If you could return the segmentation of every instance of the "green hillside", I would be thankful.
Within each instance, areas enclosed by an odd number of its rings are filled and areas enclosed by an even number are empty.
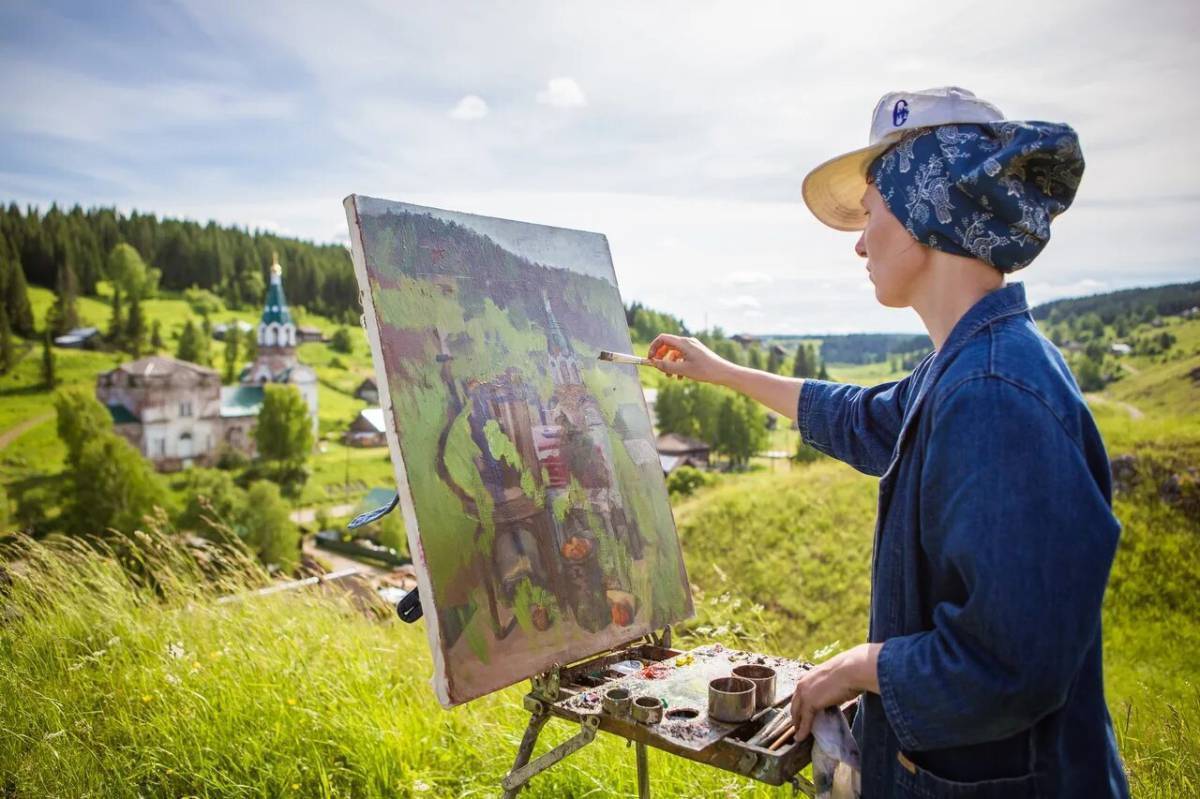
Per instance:
[[[0,767],[12,795],[492,796],[523,730],[517,687],[448,713],[437,707],[427,683],[431,668],[423,630],[361,613],[326,595],[288,595],[217,605],[213,595],[262,583],[258,567],[244,561],[211,586],[167,544],[149,546],[151,583],[131,579],[116,562],[60,540],[27,548],[14,575],[0,637],[0,705],[7,734],[0,736]],[[1118,405],[1096,405],[1113,456],[1129,455],[1115,508],[1125,527],[1105,607],[1106,675],[1111,710],[1136,796],[1191,797],[1200,779],[1200,699],[1194,653],[1200,650],[1200,596],[1194,589],[1200,578],[1200,495],[1192,469],[1200,459],[1200,428],[1188,417],[1154,411],[1135,419]],[[825,459],[779,475],[759,473],[729,476],[675,507],[690,576],[698,592],[698,617],[684,633],[684,641],[721,640],[817,659],[862,640],[865,631],[875,481]],[[586,752],[533,781],[530,797],[633,794],[632,751],[603,735]],[[788,796],[652,752],[651,769],[659,796]],[[1168,363],[1148,365],[1125,387],[1151,386],[1194,399],[1194,388]],[[552,724],[544,747],[565,738],[569,729]]]

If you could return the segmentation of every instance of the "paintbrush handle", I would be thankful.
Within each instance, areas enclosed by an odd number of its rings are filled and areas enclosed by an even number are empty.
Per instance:
[[[768,747],[769,751],[774,751],[778,749],[791,737],[795,735],[795,726],[791,725],[784,731],[782,735],[778,738]]]

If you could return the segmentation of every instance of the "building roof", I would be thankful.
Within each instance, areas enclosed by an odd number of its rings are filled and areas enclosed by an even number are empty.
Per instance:
[[[139,424],[140,420],[135,414],[122,404],[110,404],[106,406],[115,425],[126,424]]]
[[[380,407],[370,407],[360,411],[359,417],[365,420],[377,433],[385,433],[386,429],[383,412]]]
[[[370,510],[384,506],[389,505],[397,492],[394,488],[377,487],[370,490],[362,499],[359,503],[358,507],[360,511]]]
[[[225,418],[253,416],[258,414],[263,401],[264,393],[262,386],[248,385],[240,385],[236,386],[226,386],[221,388],[221,399],[220,416]]]
[[[667,433],[659,436],[656,442],[656,449],[660,455],[681,455],[689,453],[707,452],[711,449],[708,444],[700,440],[674,433]]]
[[[260,322],[264,325],[273,323],[278,324],[293,324],[282,287],[281,268],[276,257],[271,268],[271,277]]]
[[[153,355],[122,364],[114,371],[120,371],[139,377],[156,377],[167,376],[180,370],[190,370],[197,373],[206,375],[217,376],[218,371],[194,363],[167,356]]]

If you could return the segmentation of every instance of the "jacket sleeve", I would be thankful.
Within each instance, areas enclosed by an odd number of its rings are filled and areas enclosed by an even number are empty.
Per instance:
[[[974,379],[957,387],[936,409],[925,453],[920,492],[921,545],[932,573],[948,580],[962,600],[941,602],[932,609],[933,629],[886,640],[877,661],[880,691],[886,715],[903,748],[916,751],[966,745],[1001,739],[1022,731],[1062,705],[1099,629],[1101,604],[1119,534],[1119,526],[1076,441],[1036,395],[996,377]]]
[[[797,415],[797,424],[804,442],[823,452],[867,474],[880,477],[887,469],[900,431],[912,380],[911,376],[898,381],[867,388],[807,378],[801,390]]]

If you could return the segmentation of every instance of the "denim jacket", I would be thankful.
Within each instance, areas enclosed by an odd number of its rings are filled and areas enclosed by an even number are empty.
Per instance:
[[[1129,791],[1102,688],[1101,603],[1121,529],[1111,510],[1111,475],[1104,445],[1079,389],[1058,350],[1039,333],[1028,310],[1022,284],[1016,282],[986,295],[960,319],[943,345],[902,381],[869,388],[812,380],[803,383],[797,421],[805,442],[865,473],[881,477],[873,559],[869,641],[883,643],[878,662],[880,694],[864,693],[853,725],[862,753],[863,797],[1126,797]]]

